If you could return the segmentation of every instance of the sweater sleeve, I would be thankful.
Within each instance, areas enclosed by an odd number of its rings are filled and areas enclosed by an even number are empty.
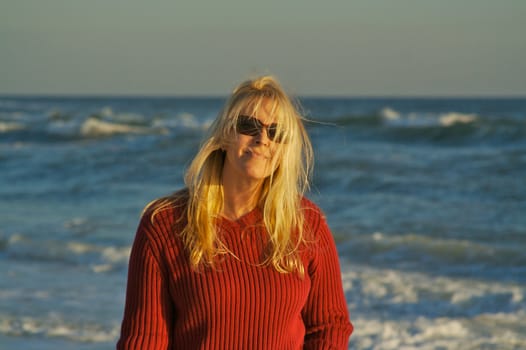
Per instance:
[[[311,289],[302,313],[306,329],[304,344],[304,349],[347,349],[349,337],[354,329],[350,321],[342,285],[340,267],[335,243],[324,217],[320,215],[318,228],[316,232],[317,245],[316,250],[308,271],[311,279]]]
[[[154,251],[149,237],[154,230],[149,221],[149,216],[144,216],[139,225],[130,256],[125,307],[120,338],[116,346],[117,350],[132,349],[167,349],[171,343],[169,335],[173,320],[173,306],[169,294],[167,281],[160,266],[159,260]]]

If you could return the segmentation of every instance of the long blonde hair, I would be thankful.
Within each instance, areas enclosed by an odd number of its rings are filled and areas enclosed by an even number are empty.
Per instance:
[[[195,269],[203,265],[213,266],[217,255],[228,254],[229,251],[217,235],[215,223],[223,207],[222,171],[225,159],[224,147],[235,136],[237,119],[244,110],[255,112],[265,103],[271,106],[270,111],[278,123],[277,137],[281,140],[277,147],[275,171],[268,177],[264,179],[258,206],[262,208],[264,225],[268,233],[269,241],[268,253],[262,264],[271,265],[281,273],[297,272],[303,277],[304,268],[299,255],[299,246],[306,241],[303,211],[301,207],[301,199],[308,189],[313,157],[312,147],[298,110],[298,105],[284,91],[276,79],[271,76],[262,76],[242,83],[236,87],[217,118],[210,127],[208,135],[186,172],[185,181],[187,187],[184,196],[188,196],[186,212],[187,223],[181,234],[184,243],[189,253],[190,263]],[[161,205],[154,210],[154,214],[165,207]]]

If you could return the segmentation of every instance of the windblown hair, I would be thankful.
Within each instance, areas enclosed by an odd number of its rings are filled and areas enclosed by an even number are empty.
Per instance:
[[[297,272],[303,277],[304,267],[299,255],[300,246],[307,241],[301,204],[302,197],[308,189],[313,157],[312,147],[296,103],[286,94],[276,79],[271,76],[262,76],[242,83],[235,89],[217,118],[210,127],[208,136],[187,170],[185,178],[187,189],[183,194],[187,199],[187,224],[181,233],[183,241],[188,251],[191,264],[196,269],[203,265],[212,266],[219,255],[230,253],[228,247],[224,245],[216,231],[215,222],[222,210],[224,195],[222,185],[222,172],[225,159],[225,149],[229,142],[236,137],[236,123],[240,114],[250,112],[255,116],[264,103],[278,124],[277,138],[281,140],[276,146],[273,173],[263,180],[258,205],[263,211],[263,223],[269,235],[269,245],[265,259],[262,264],[271,265],[281,273]],[[156,206],[154,215],[168,204],[177,202],[177,197]]]

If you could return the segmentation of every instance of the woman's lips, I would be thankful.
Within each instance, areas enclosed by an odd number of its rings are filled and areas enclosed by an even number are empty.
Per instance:
[[[257,152],[259,151],[249,149],[246,153],[250,154],[252,156],[269,160],[271,158],[262,152]]]

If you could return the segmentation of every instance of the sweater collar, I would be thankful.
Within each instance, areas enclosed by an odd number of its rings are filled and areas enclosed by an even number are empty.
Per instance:
[[[263,216],[260,208],[256,207],[242,216],[237,219],[233,220],[223,217],[219,217],[219,222],[224,225],[231,226],[237,226],[242,227],[255,224],[261,221]]]

